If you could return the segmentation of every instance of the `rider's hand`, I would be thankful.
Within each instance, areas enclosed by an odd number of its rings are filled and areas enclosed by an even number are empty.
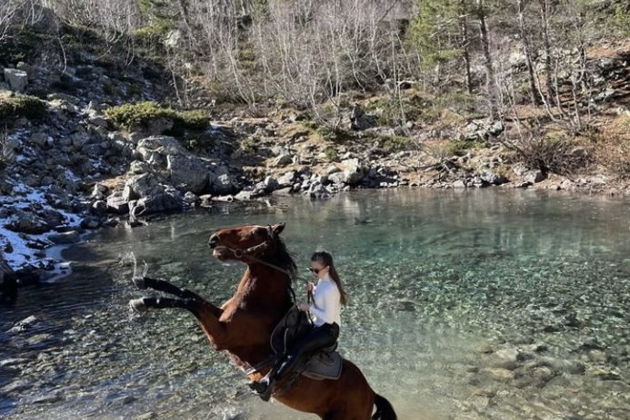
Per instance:
[[[300,302],[297,306],[297,307],[300,311],[307,312],[309,310],[309,306],[308,304],[304,302]]]
[[[314,291],[315,287],[314,283],[310,282],[308,282],[306,286],[307,292],[312,292]]]

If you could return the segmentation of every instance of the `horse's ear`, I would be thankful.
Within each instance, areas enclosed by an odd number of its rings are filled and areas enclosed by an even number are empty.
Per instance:
[[[274,236],[278,236],[284,229],[286,224],[284,223],[279,223],[277,224],[271,225],[271,229],[273,233]]]

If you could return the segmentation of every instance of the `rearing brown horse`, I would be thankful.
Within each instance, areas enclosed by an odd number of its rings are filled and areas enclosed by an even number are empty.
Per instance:
[[[245,371],[266,360],[271,355],[270,336],[274,328],[292,305],[290,289],[291,279],[296,271],[296,266],[279,236],[284,228],[284,223],[271,226],[250,225],[220,230],[210,237],[209,243],[215,257],[222,261],[235,260],[246,264],[247,268],[234,295],[220,309],[191,291],[181,289],[165,281],[144,277],[133,280],[140,289],[150,288],[175,295],[178,298],[146,297],[130,301],[131,307],[140,312],[153,308],[183,308],[192,312],[215,349],[226,352],[234,363]],[[314,380],[302,376],[288,389],[283,389],[284,381],[280,381],[274,390],[274,398],[286,405],[300,411],[313,413],[326,420],[395,420],[397,417],[390,403],[372,390],[362,372],[350,361],[344,359],[342,376],[337,380]],[[250,380],[259,380],[268,370],[264,369],[260,372],[249,375]]]

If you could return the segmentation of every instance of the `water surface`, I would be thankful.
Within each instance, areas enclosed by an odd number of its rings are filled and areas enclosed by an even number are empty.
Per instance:
[[[332,251],[351,298],[344,311],[340,351],[362,369],[375,389],[392,401],[402,420],[482,419],[630,419],[630,218],[628,201],[522,191],[485,190],[472,192],[395,190],[347,193],[321,203],[295,198],[253,207],[226,205],[203,211],[158,219],[145,228],[105,230],[64,254],[75,263],[75,273],[57,283],[24,290],[16,307],[0,309],[0,332],[9,329],[15,322],[34,314],[39,320],[32,329],[16,335],[0,335],[0,415],[10,419],[127,418],[152,413],[159,419],[313,419],[277,404],[264,404],[249,394],[241,373],[227,362],[226,356],[212,351],[190,314],[169,309],[140,317],[129,315],[127,300],[143,295],[130,285],[131,267],[120,260],[131,251],[148,265],[150,275],[193,289],[217,304],[230,297],[244,268],[239,264],[222,264],[212,258],[206,243],[209,234],[220,227],[238,224],[288,222],[283,236],[301,268],[307,267],[309,253],[321,247]],[[501,357],[516,351],[517,359],[507,362]]]

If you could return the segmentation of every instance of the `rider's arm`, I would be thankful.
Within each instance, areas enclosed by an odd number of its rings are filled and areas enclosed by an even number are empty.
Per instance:
[[[334,299],[339,300],[339,296],[335,292],[337,291],[336,287],[327,287],[324,292],[323,307],[320,308],[314,305],[310,305],[309,309],[312,314],[326,323],[332,323],[336,322],[335,311],[337,306]]]

